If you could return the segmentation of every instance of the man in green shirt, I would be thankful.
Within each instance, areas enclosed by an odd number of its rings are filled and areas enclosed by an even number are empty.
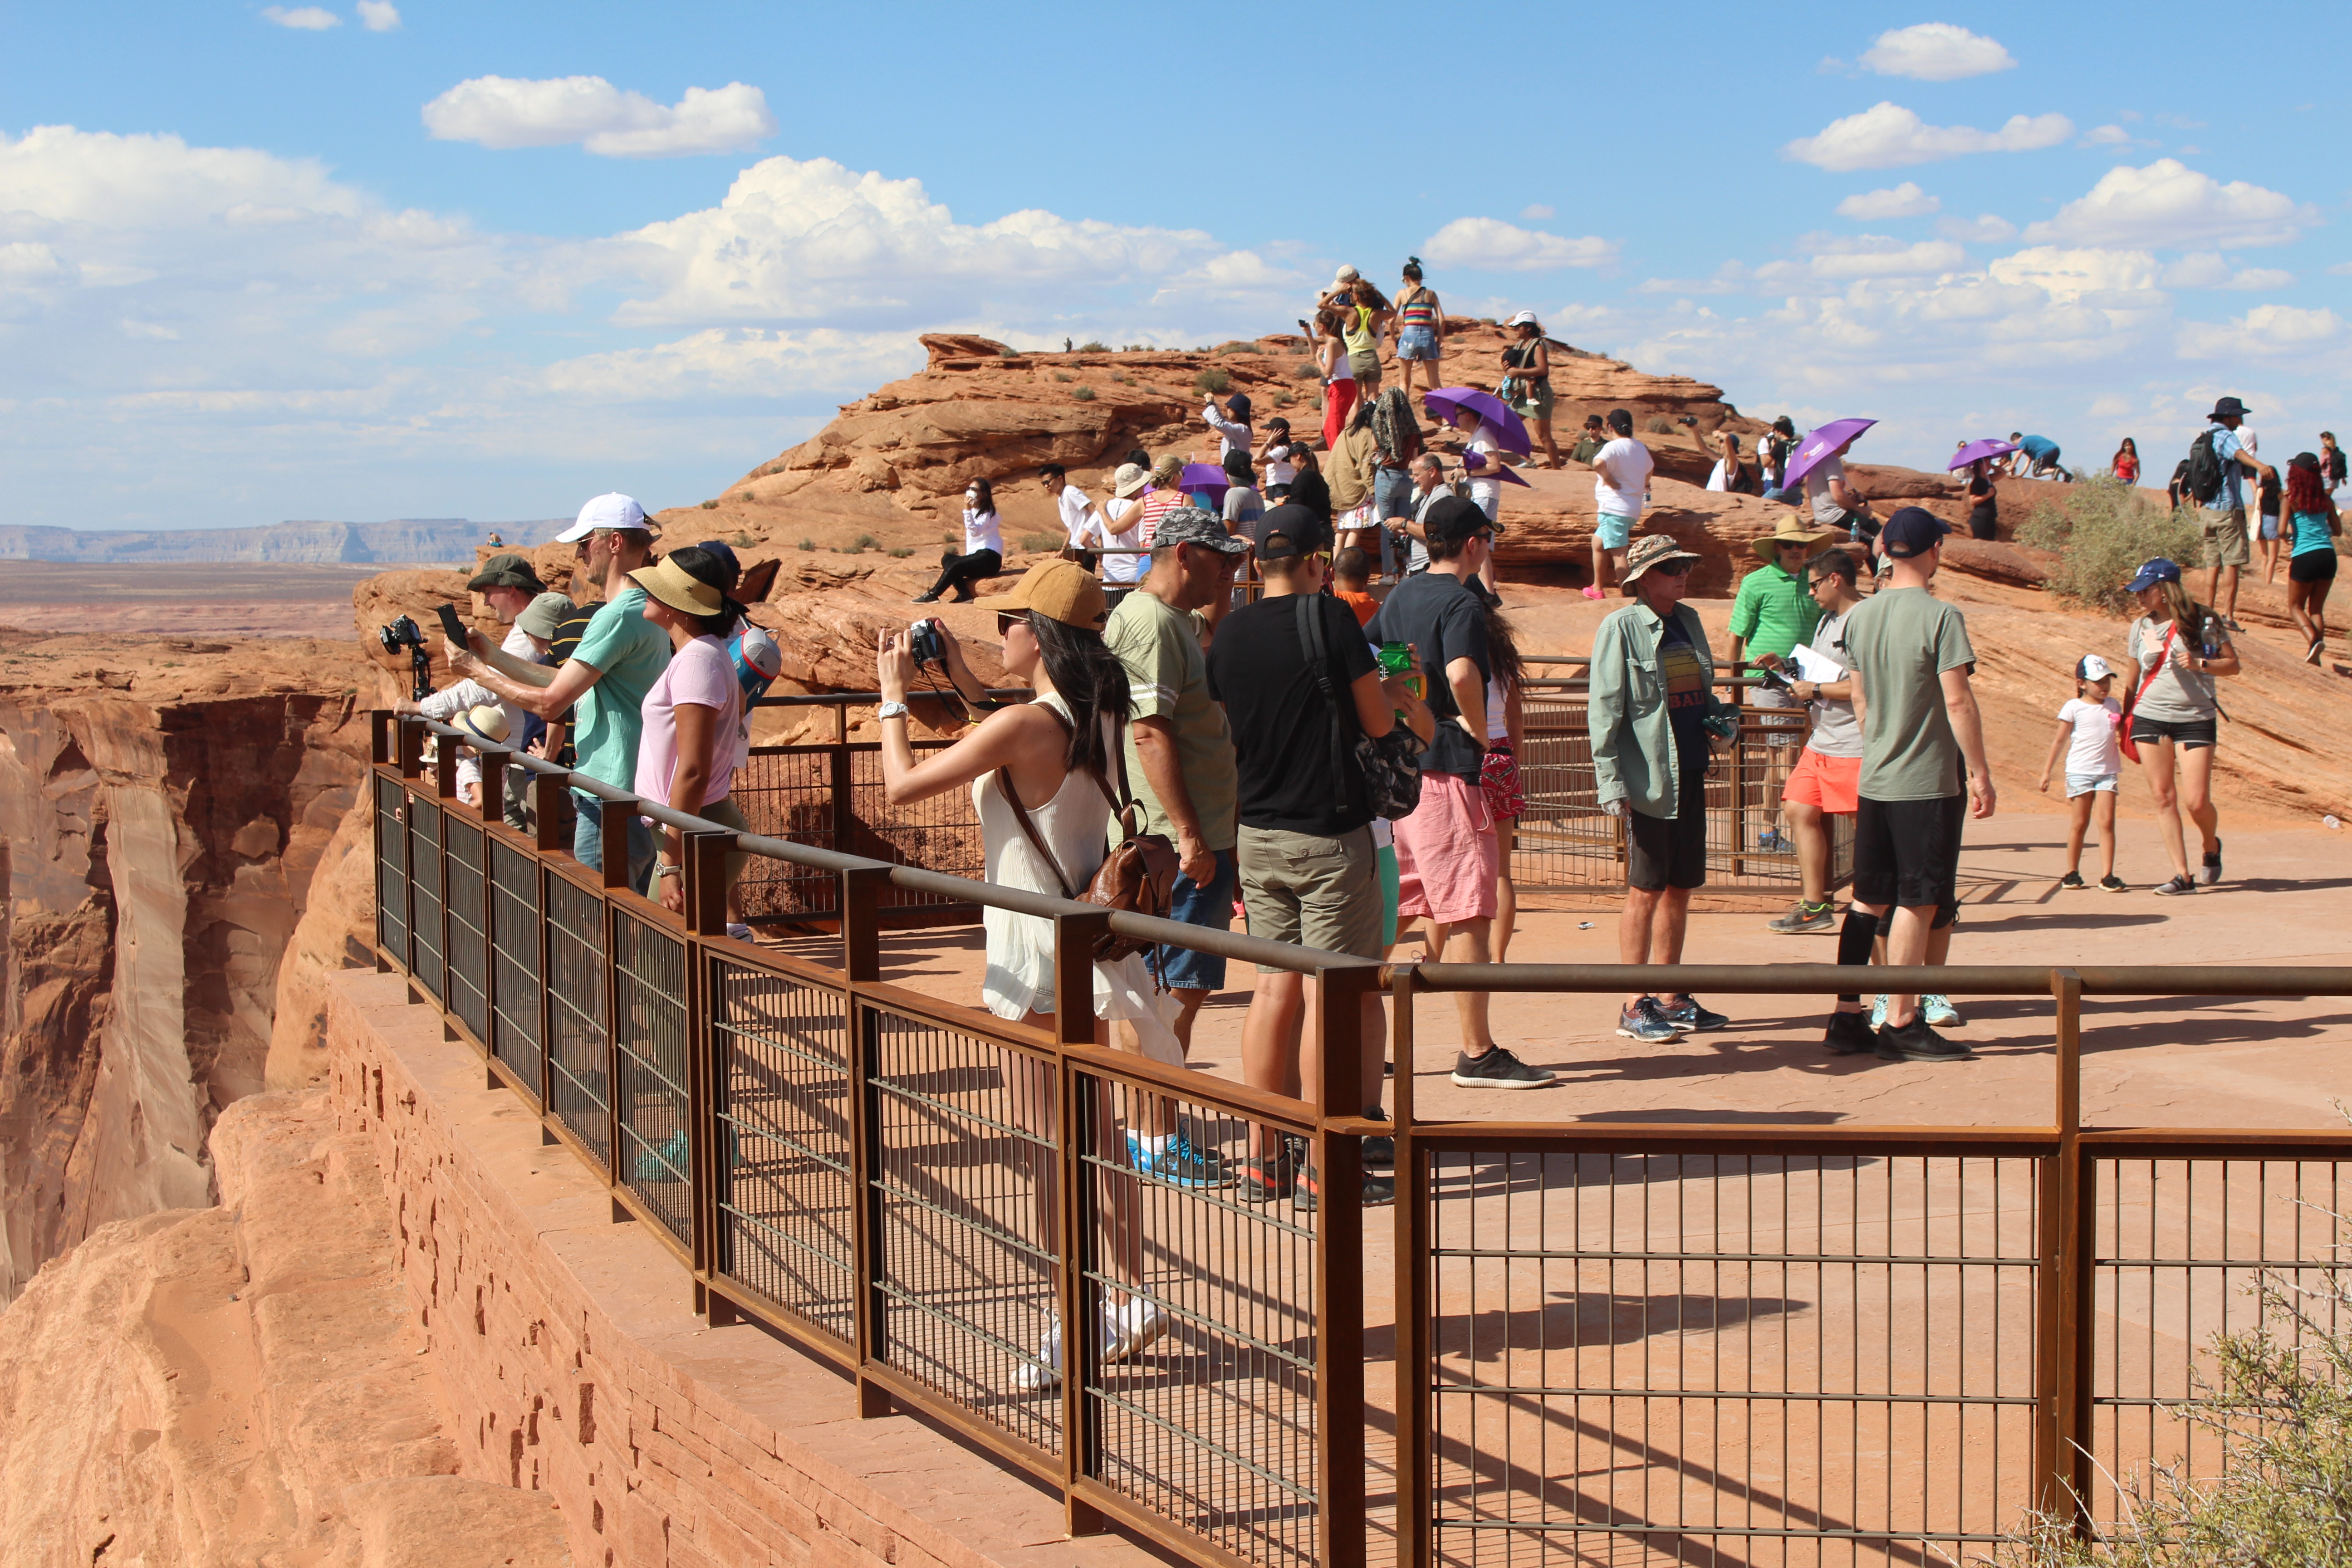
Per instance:
[[[1810,595],[1804,564],[1830,533],[1808,529],[1794,513],[1784,515],[1775,533],[1751,541],[1752,551],[1765,563],[1740,579],[1730,622],[1730,663],[1734,674],[1747,674],[1746,662],[1769,669],[1779,668],[1798,644],[1809,642],[1822,613]],[[1760,685],[1748,689],[1741,700],[1753,708],[1784,710],[1767,717],[1769,799],[1780,799],[1804,726],[1799,705],[1785,687]],[[1770,853],[1793,853],[1795,844],[1780,824],[1761,832],[1758,846]]]
[[[476,634],[474,649],[450,648],[451,668],[477,679],[509,703],[553,721],[577,704],[572,739],[578,773],[625,791],[634,789],[644,700],[668,663],[670,647],[667,632],[643,616],[646,595],[627,574],[649,563],[655,536],[638,502],[615,492],[594,498],[583,506],[574,524],[558,536],[558,542],[573,543],[586,576],[603,585],[604,599],[570,658],[553,670],[491,650]],[[598,798],[575,791],[574,859],[601,870],[604,851]],[[648,890],[655,854],[654,837],[642,816],[631,816],[627,831],[628,884],[642,895]]]

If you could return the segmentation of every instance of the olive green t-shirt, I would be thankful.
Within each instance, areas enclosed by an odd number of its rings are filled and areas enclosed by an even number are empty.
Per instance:
[[[1208,849],[1231,849],[1236,842],[1237,770],[1235,751],[1223,706],[1210,696],[1199,615],[1175,610],[1153,595],[1139,589],[1124,597],[1109,617],[1105,633],[1106,643],[1129,673],[1131,718],[1165,718],[1172,724],[1181,773]],[[1124,741],[1129,788],[1143,809],[1142,831],[1175,837],[1177,832],[1144,775],[1130,722]]]
[[[1946,712],[1940,677],[1947,670],[1973,667],[1974,656],[1960,611],[1921,588],[1882,590],[1847,614],[1844,634],[1850,665],[1861,677],[1864,709],[1863,764],[1858,794],[1881,802],[1949,798],[1964,793],[1963,757]]]

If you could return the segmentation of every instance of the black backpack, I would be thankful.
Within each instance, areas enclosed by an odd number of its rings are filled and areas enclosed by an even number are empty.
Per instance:
[[[2213,431],[2209,429],[2193,441],[2186,462],[2184,489],[2200,505],[2210,506],[2222,492],[2225,478],[2221,462],[2213,450]]]
[[[1358,732],[1352,750],[1352,762],[1364,782],[1369,805],[1375,816],[1391,822],[1411,815],[1420,804],[1422,742],[1401,721],[1386,735],[1376,738]],[[1340,703],[1350,695],[1333,682],[1329,673],[1329,653],[1321,623],[1324,595],[1294,595],[1295,624],[1304,653],[1318,687],[1329,708],[1332,766],[1339,778],[1345,779],[1349,751],[1344,747]]]

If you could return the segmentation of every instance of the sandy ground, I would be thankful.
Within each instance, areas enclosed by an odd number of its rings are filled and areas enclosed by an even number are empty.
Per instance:
[[[83,631],[100,627],[119,633],[238,637],[343,637],[352,635],[352,593],[356,585],[389,568],[379,564],[341,565],[200,563],[107,566],[11,561],[0,572],[0,623],[32,630]]]

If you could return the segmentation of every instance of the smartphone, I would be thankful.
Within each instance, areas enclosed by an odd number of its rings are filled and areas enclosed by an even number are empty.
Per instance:
[[[452,604],[444,603],[436,607],[441,624],[450,639],[463,648],[470,646],[468,629]]]

